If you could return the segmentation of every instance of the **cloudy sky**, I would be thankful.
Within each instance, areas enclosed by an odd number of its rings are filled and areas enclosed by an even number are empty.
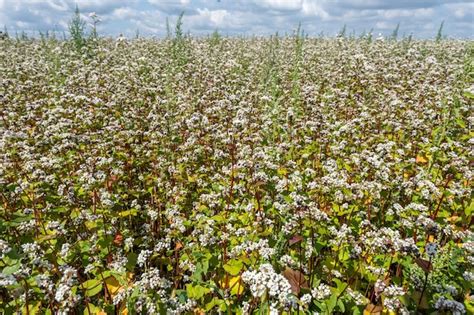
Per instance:
[[[184,29],[195,35],[203,35],[211,33],[217,28],[223,35],[268,35],[277,32],[281,34],[292,32],[300,22],[305,32],[311,35],[323,34],[334,35],[345,25],[348,33],[355,32],[356,34],[373,29],[374,34],[390,34],[400,22],[400,35],[413,33],[417,37],[427,38],[434,37],[441,22],[445,21],[444,33],[449,37],[462,38],[474,38],[474,0],[468,0],[75,0],[0,0],[0,26],[5,24],[9,32],[22,31],[37,31],[56,30],[60,32],[67,29],[67,24],[77,3],[85,20],[90,21],[89,13],[94,12],[102,19],[98,33],[105,35],[117,35],[121,33],[127,36],[134,36],[137,30],[144,36],[164,37],[166,33],[166,19],[173,23],[179,14],[184,11]]]

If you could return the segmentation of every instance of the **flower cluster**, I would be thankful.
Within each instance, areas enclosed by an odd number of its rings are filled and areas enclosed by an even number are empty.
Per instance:
[[[268,294],[270,298],[273,298],[283,305],[285,305],[291,302],[291,287],[287,279],[283,275],[276,273],[271,264],[262,264],[257,271],[253,271],[249,270],[244,272],[242,275],[242,280],[249,285],[252,295],[259,298],[266,294]]]

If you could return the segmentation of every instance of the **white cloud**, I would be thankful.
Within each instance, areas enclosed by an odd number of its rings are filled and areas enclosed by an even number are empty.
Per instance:
[[[256,4],[265,8],[274,10],[291,11],[297,11],[301,10],[303,2],[303,0],[255,0]]]
[[[4,24],[11,29],[44,31],[54,29],[67,31],[67,24],[77,3],[86,20],[89,12],[96,12],[102,20],[99,30],[107,34],[117,34],[129,30],[139,29],[142,34],[162,36],[166,34],[165,23],[167,16],[172,24],[181,12],[185,13],[183,21],[185,30],[189,30],[195,34],[205,34],[217,28],[225,34],[255,34],[290,33],[301,22],[304,30],[311,35],[322,31],[326,34],[334,34],[346,23],[348,31],[358,32],[375,28],[373,32],[389,32],[400,22],[400,33],[413,33],[420,37],[433,37],[441,21],[445,19],[445,32],[449,35],[473,38],[474,34],[474,25],[473,20],[474,2],[467,0],[327,0],[0,0],[0,27]]]
[[[396,26],[395,24],[391,24],[384,21],[380,21],[376,23],[375,26],[378,29],[386,30],[390,29],[394,29]]]
[[[213,26],[220,27],[224,26],[226,19],[230,18],[230,13],[225,10],[208,10],[207,8],[203,10],[198,8],[199,16],[201,19],[210,21]]]
[[[198,8],[201,6],[195,6],[191,0],[148,0],[147,2],[163,12],[174,15],[179,14],[184,11],[187,14],[197,14],[196,8]]]
[[[122,7],[115,9],[112,13],[112,17],[123,20],[135,18],[139,16],[139,11],[133,9],[129,7]]]
[[[307,16],[318,16],[322,18],[323,19],[327,19],[330,17],[328,13],[324,10],[322,6],[315,1],[308,0],[304,0],[302,6],[302,13]]]
[[[422,18],[429,17],[433,16],[434,12],[435,12],[433,8],[421,8],[417,9],[400,9],[382,10],[378,10],[376,11],[379,16],[388,19],[393,19],[409,17],[415,17]]]
[[[473,2],[469,3],[457,3],[447,4],[443,6],[446,8],[454,14],[457,18],[461,18],[461,19],[465,18],[470,19],[470,22],[474,24],[474,3]]]

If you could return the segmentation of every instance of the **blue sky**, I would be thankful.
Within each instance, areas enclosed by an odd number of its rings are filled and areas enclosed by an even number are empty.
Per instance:
[[[115,36],[121,33],[127,36],[134,36],[138,28],[140,35],[162,37],[166,35],[166,17],[173,23],[179,14],[184,11],[184,29],[195,35],[203,35],[211,33],[217,28],[223,35],[266,35],[273,34],[277,31],[281,34],[293,32],[300,21],[306,33],[316,35],[322,32],[327,35],[335,35],[345,24],[349,33],[353,31],[357,34],[373,29],[373,33],[390,34],[400,22],[400,35],[413,33],[416,37],[427,38],[434,37],[441,22],[445,21],[444,33],[450,37],[461,38],[474,38],[474,1],[468,0],[308,0],[127,0],[0,0],[0,26],[5,24],[10,32],[21,31],[36,31],[57,30],[61,32],[67,29],[67,24],[77,3],[85,20],[90,22],[89,13],[94,12],[102,19],[99,29],[99,34]]]

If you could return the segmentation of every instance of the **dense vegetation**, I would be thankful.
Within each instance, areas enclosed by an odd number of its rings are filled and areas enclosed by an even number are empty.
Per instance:
[[[307,38],[300,36],[238,39],[222,38],[216,33],[208,38],[194,39],[181,34],[164,40],[140,39],[124,40],[93,39],[64,41],[44,37],[36,40],[0,40],[0,312],[31,314],[129,314],[186,313],[271,314],[400,313],[473,313],[474,250],[472,185],[473,177],[473,47],[470,41],[354,38]]]

